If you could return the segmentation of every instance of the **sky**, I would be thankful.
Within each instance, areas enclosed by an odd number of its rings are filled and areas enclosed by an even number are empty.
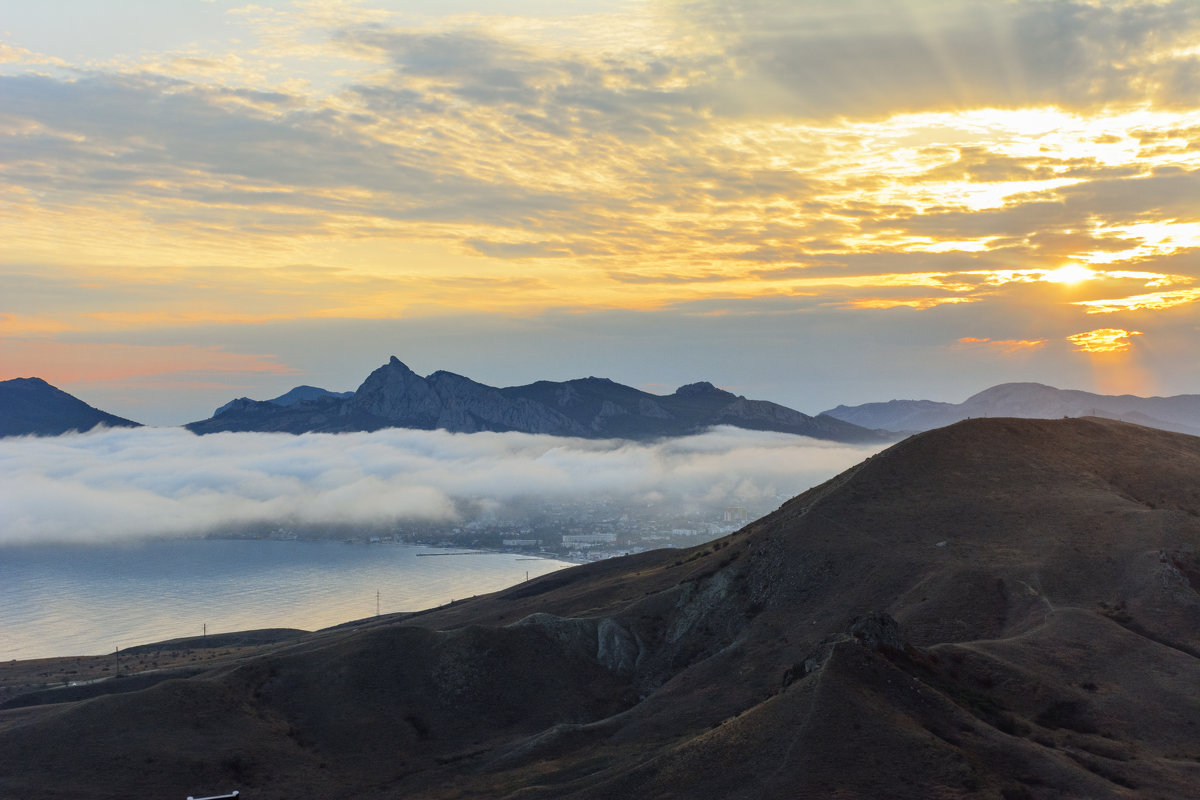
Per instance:
[[[955,402],[1001,381],[1033,380],[1065,388],[1146,395],[1200,393],[1200,7],[1194,0],[812,0],[301,1],[0,0],[0,379],[38,376],[110,413],[161,426],[201,419],[232,397],[270,398],[300,383],[350,391],[393,354],[422,375],[443,368],[497,386],[598,375],[661,394],[698,379],[813,414],[839,404],[918,397]]]

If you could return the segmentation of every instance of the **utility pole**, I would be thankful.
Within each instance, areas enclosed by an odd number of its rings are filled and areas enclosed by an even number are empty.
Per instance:
[[[376,616],[379,617],[380,615],[380,592],[378,589],[376,595],[377,607]]]

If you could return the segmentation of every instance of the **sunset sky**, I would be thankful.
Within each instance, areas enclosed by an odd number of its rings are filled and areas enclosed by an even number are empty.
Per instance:
[[[814,414],[831,406],[907,397],[957,401],[997,383],[1022,379],[1107,393],[1200,394],[1200,3],[1042,0],[745,0],[653,2],[634,0],[310,0],[50,0],[6,4],[0,23],[0,379],[36,375],[107,411],[152,424],[184,424],[238,395],[266,399],[301,383],[348,391],[393,354],[422,374],[445,368],[497,386],[598,375],[660,393],[697,379]]]

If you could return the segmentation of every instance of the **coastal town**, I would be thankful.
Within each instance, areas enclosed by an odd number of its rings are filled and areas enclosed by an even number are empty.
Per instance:
[[[683,508],[665,503],[648,503],[637,505],[602,499],[574,502],[544,502],[531,504],[518,511],[480,513],[476,507],[455,523],[402,521],[391,526],[361,529],[279,525],[266,529],[244,529],[222,532],[221,538],[260,538],[286,540],[335,538],[354,545],[410,544],[442,549],[518,553],[582,563],[667,547],[682,548],[702,544],[733,532],[778,507],[788,497],[778,496],[731,500],[729,505]]]

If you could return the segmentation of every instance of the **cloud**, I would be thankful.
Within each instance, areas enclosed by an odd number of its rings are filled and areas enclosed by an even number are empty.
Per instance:
[[[1145,294],[1115,299],[1078,301],[1073,304],[1085,307],[1088,314],[1112,313],[1126,311],[1151,310],[1163,310],[1200,301],[1200,289],[1184,289],[1179,290]]]
[[[1079,333],[1067,337],[1076,347],[1080,352],[1097,353],[1115,353],[1124,352],[1130,349],[1132,345],[1131,336],[1142,335],[1142,331],[1134,331],[1116,328],[1103,328]]]
[[[853,465],[879,448],[839,445],[785,435],[720,428],[705,434],[649,444],[582,440],[520,434],[461,434],[395,429],[363,434],[303,435],[236,433],[198,437],[180,428],[108,429],[54,438],[0,438],[0,545],[35,542],[83,542],[199,534],[250,525],[369,526],[415,520],[463,523],[464,508],[483,507],[494,513],[541,501],[570,502],[605,496],[632,504],[654,499],[683,509],[794,494]]]
[[[975,337],[965,337],[958,340],[960,345],[993,349],[1005,355],[1011,355],[1040,349],[1045,346],[1047,340],[997,340],[986,337],[981,338]]]
[[[1200,88],[1200,58],[1193,46],[1200,31],[1200,11],[1190,1],[1085,3],[1074,0],[927,2],[923,0],[849,0],[837,3],[770,3],[759,0],[699,0],[677,3],[679,14],[722,41],[742,77],[730,84],[726,107],[731,110],[759,110],[772,103],[779,112],[811,116],[866,115],[880,116],[954,106],[959,108],[1046,105],[1092,109],[1112,104],[1152,101],[1171,103]]]
[[[494,242],[474,239],[466,240],[465,244],[473,250],[485,256],[506,259],[537,258],[560,258],[572,255],[570,250],[554,242]]]

